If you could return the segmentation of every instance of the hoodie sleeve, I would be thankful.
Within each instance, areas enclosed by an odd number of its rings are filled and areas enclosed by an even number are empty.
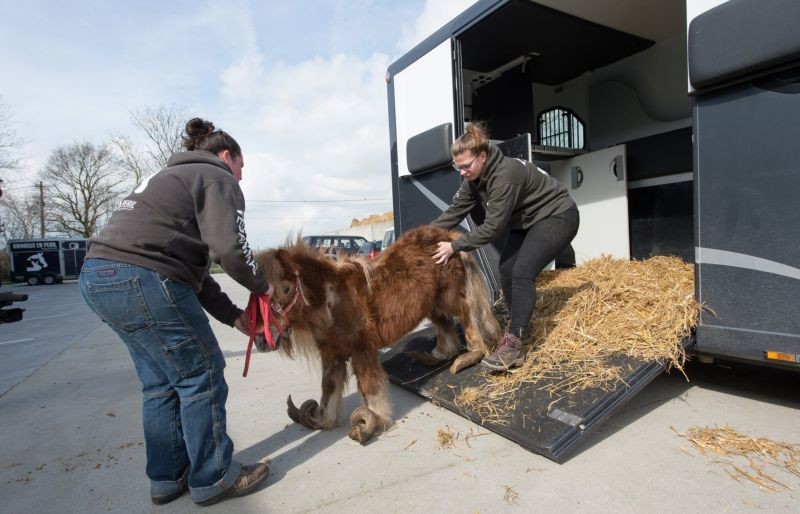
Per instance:
[[[201,237],[209,247],[211,259],[221,265],[224,271],[240,284],[252,292],[261,293],[266,291],[268,287],[266,278],[255,260],[247,239],[244,222],[244,199],[238,184],[232,179],[228,181],[216,181],[206,186],[196,199],[195,210]]]
[[[457,226],[469,213],[476,203],[477,200],[467,180],[463,180],[454,197],[451,206],[447,209],[435,220],[430,224],[432,225],[447,229],[451,229]]]
[[[217,320],[230,326],[233,326],[236,319],[244,312],[234,304],[226,294],[222,292],[220,286],[210,275],[206,275],[201,285],[201,289],[197,296],[203,308]]]

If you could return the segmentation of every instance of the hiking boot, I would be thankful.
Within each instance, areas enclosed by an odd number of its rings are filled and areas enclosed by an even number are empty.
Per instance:
[[[521,365],[524,361],[524,356],[522,352],[522,340],[518,337],[507,332],[501,339],[497,346],[491,355],[483,358],[482,364],[493,370],[504,371]]]
[[[198,505],[205,506],[213,505],[224,499],[234,497],[245,495],[253,491],[259,483],[263,481],[269,475],[269,468],[267,464],[259,462],[257,463],[243,466],[239,475],[232,486],[216,496],[200,502],[196,502]]]
[[[176,491],[168,495],[162,496],[151,496],[151,500],[153,504],[158,505],[163,505],[171,502],[183,495],[188,489],[188,485],[187,480],[181,479],[177,481],[180,488]]]

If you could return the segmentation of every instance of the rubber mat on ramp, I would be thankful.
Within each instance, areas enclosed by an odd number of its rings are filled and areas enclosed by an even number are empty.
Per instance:
[[[430,327],[408,335],[381,356],[381,361],[392,383],[418,394],[534,452],[560,463],[565,461],[585,437],[604,422],[664,370],[667,365],[621,356],[610,364],[620,366],[627,371],[623,379],[609,390],[588,389],[575,393],[552,396],[547,387],[558,381],[551,379],[522,384],[516,394],[513,411],[504,413],[504,423],[485,422],[477,411],[457,405],[457,399],[463,390],[485,384],[489,371],[485,366],[477,365],[462,371],[454,376],[449,371],[449,362],[435,368],[424,366],[403,353],[410,351],[431,351],[435,345],[435,329]]]

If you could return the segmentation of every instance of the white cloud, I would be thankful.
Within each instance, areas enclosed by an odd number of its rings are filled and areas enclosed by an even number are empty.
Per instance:
[[[243,187],[248,204],[248,231],[254,246],[280,245],[290,231],[318,232],[348,227],[351,220],[392,209],[385,72],[394,57],[387,54],[397,47],[405,52],[471,4],[464,0],[428,0],[415,19],[412,14],[422,3],[381,5],[371,0],[358,0],[355,16],[352,4],[341,2],[332,10],[301,17],[293,2],[253,3],[247,0],[233,0],[233,7],[208,0],[189,12],[167,3],[155,10],[124,9],[116,5],[85,11],[67,6],[55,15],[34,3],[14,4],[19,7],[3,19],[0,41],[13,39],[26,53],[8,48],[0,52],[16,72],[0,80],[5,100],[24,123],[18,133],[32,142],[23,150],[24,167],[32,177],[55,146],[85,139],[100,143],[112,132],[137,135],[129,120],[129,111],[146,106],[175,105],[209,119],[237,138],[246,154]],[[42,17],[41,33],[21,30],[9,34],[17,20]],[[336,200],[384,198],[373,202],[303,203],[299,200]],[[265,24],[267,13],[281,25]],[[80,26],[79,33],[67,33],[70,26]]]
[[[399,42],[399,46],[403,51],[407,51],[415,46],[476,2],[476,0],[427,0],[422,11],[415,21],[411,26],[403,26],[402,35]]]
[[[352,219],[388,211],[392,209],[388,137],[388,123],[385,72],[391,60],[387,55],[376,53],[365,59],[346,54],[315,58],[293,63],[270,61],[268,55],[247,44],[240,58],[221,72],[225,125],[242,146],[245,156],[245,171],[242,186],[248,205],[247,218],[248,236],[255,247],[273,246],[282,243],[290,232],[317,233],[346,228]],[[429,0],[412,26],[402,28],[399,45],[409,49],[475,2],[462,0]],[[380,199],[384,201],[322,203],[326,200]],[[242,33],[248,34],[252,30],[245,26]]]
[[[249,237],[255,246],[269,246],[282,243],[288,232],[302,230],[307,233],[347,228],[352,218],[391,210],[391,190],[389,161],[385,74],[389,62],[387,56],[378,53],[365,60],[341,54],[328,58],[317,58],[294,64],[266,62],[262,55],[245,56],[221,73],[226,123],[237,128],[229,130],[242,145],[245,156],[245,177],[241,185],[248,203],[247,221]],[[326,200],[366,199],[384,198],[381,202],[320,203]],[[266,202],[284,201],[289,203],[275,204]]]

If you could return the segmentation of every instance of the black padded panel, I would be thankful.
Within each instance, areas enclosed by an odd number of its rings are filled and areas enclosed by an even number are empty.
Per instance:
[[[745,78],[768,69],[789,64],[800,59],[800,31],[797,26],[800,19],[800,3],[796,0],[731,0],[698,16],[690,23],[688,39],[688,54],[690,83],[696,90],[731,82],[740,77]]]
[[[408,140],[406,148],[407,156],[407,162],[410,173],[415,174],[430,171],[451,165],[452,159],[450,151],[452,141],[452,123],[445,123],[425,131],[412,137]]]
[[[650,178],[679,173],[692,171],[692,127],[687,127],[626,142],[626,155],[628,175],[628,181]]]

